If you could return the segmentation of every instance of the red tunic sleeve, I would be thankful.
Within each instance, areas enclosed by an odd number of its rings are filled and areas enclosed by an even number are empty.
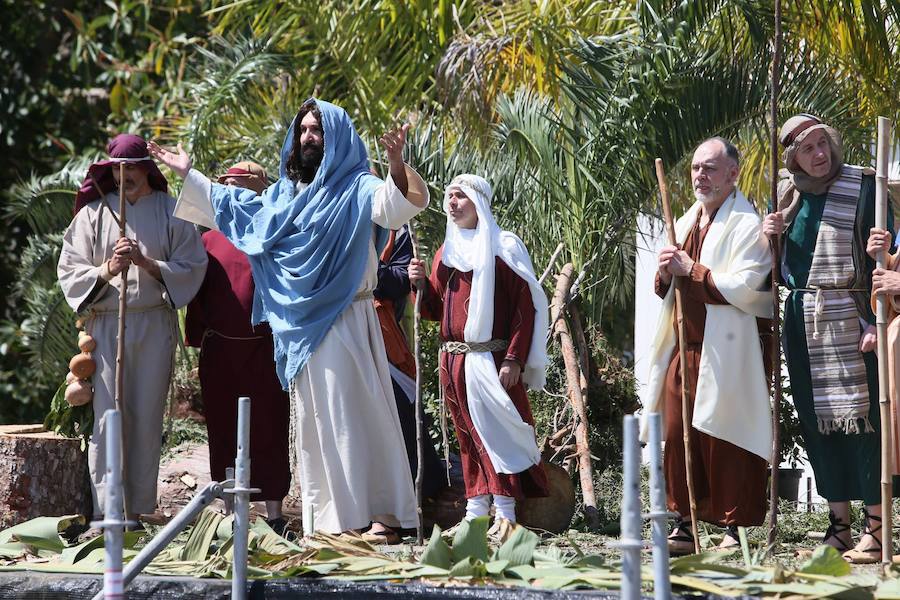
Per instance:
[[[444,307],[444,297],[449,271],[441,261],[443,248],[443,244],[437,251],[433,259],[430,277],[425,280],[425,295],[422,301],[421,308],[421,314],[423,319],[434,321],[441,321],[443,317]]]
[[[534,330],[535,310],[530,289],[525,280],[498,258],[496,264],[497,282],[501,284],[495,287],[495,320],[503,311],[504,305],[507,309],[509,343],[505,359],[515,361],[524,367],[529,355]]]
[[[658,270],[655,276],[654,288],[656,295],[661,298],[665,298],[665,297],[668,292],[671,283],[663,283],[660,276]]]

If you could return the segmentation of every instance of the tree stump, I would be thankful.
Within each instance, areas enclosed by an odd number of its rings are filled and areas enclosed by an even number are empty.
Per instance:
[[[69,439],[44,430],[41,425],[0,425],[0,528],[7,528],[36,517],[82,514],[90,498],[86,496],[86,458],[79,439]]]

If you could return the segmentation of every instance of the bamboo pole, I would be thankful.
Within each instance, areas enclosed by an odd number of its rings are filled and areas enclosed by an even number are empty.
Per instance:
[[[893,472],[892,419],[890,400],[887,325],[887,297],[882,294],[876,294],[877,357],[878,365],[879,400],[881,427],[881,497],[882,519],[882,563],[889,566],[892,562],[892,476]],[[891,121],[884,117],[878,117],[877,136],[876,175],[876,227],[883,230],[887,228],[887,177],[889,160],[891,132]],[[876,258],[876,266],[880,269],[887,269],[887,250],[882,250]]]
[[[772,411],[773,441],[770,461],[771,467],[770,490],[770,510],[767,540],[769,549],[773,548],[777,530],[778,498],[778,476],[781,450],[780,429],[780,413],[782,401],[782,393],[780,359],[781,351],[780,294],[779,290],[780,268],[780,237],[774,236],[770,241],[773,314],[773,323],[771,348],[773,404]],[[777,182],[778,162],[777,109],[780,90],[780,68],[782,47],[781,0],[775,0],[775,35],[771,70],[770,119],[770,213],[777,211]]]
[[[421,547],[424,543],[423,503],[424,467],[424,424],[421,391],[422,387],[420,357],[420,338],[421,304],[426,288],[422,279],[416,283],[417,291],[414,306],[414,344],[415,376],[416,387],[415,398],[416,435],[417,468],[415,482],[418,521],[417,528],[417,542]],[[409,221],[408,228],[414,258],[419,259],[417,239],[414,230],[412,221]]]
[[[119,307],[117,339],[114,406],[121,416],[122,448],[122,482],[127,481],[127,452],[124,438],[126,429],[127,417],[124,407],[124,370],[125,320],[127,305],[127,281],[128,265],[120,273],[121,281],[119,295]],[[126,238],[126,201],[124,189],[125,173],[125,162],[119,162],[119,238]],[[123,493],[123,505],[126,521],[131,514],[128,509],[129,501],[127,493]]]
[[[686,484],[688,492],[691,528],[695,552],[699,554],[700,550],[696,519],[696,501],[693,478],[690,440],[691,420],[691,412],[689,404],[690,393],[686,358],[684,318],[683,313],[683,303],[680,280],[673,276],[672,281],[675,297],[675,310],[678,336],[679,350],[682,398],[682,418],[683,442],[685,457]],[[656,173],[665,220],[667,235],[669,244],[675,246],[677,242],[669,196],[662,159],[658,157],[655,162]]]

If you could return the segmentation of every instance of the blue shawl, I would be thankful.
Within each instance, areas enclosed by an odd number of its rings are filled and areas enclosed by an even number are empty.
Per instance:
[[[287,177],[286,166],[292,147],[297,119],[292,122],[282,146],[279,179],[260,195],[236,187],[213,184],[211,194],[217,226],[226,237],[248,256],[255,284],[252,324],[268,321],[273,333],[277,373],[284,389],[305,365],[338,317],[352,302],[363,278],[373,234],[371,215],[372,196],[382,181],[370,174],[367,150],[344,109],[316,99],[324,135],[324,157],[313,180],[302,192],[297,193],[295,184]],[[380,244],[388,233],[378,227]]]

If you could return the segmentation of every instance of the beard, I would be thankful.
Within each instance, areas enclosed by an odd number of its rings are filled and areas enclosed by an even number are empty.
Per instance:
[[[324,151],[321,145],[310,143],[301,145],[300,151],[300,181],[306,183],[310,183],[313,179],[323,159]]]
[[[699,191],[695,189],[694,192],[695,199],[705,204],[715,201],[718,197],[722,187],[717,186],[713,186],[708,193],[704,193]]]

